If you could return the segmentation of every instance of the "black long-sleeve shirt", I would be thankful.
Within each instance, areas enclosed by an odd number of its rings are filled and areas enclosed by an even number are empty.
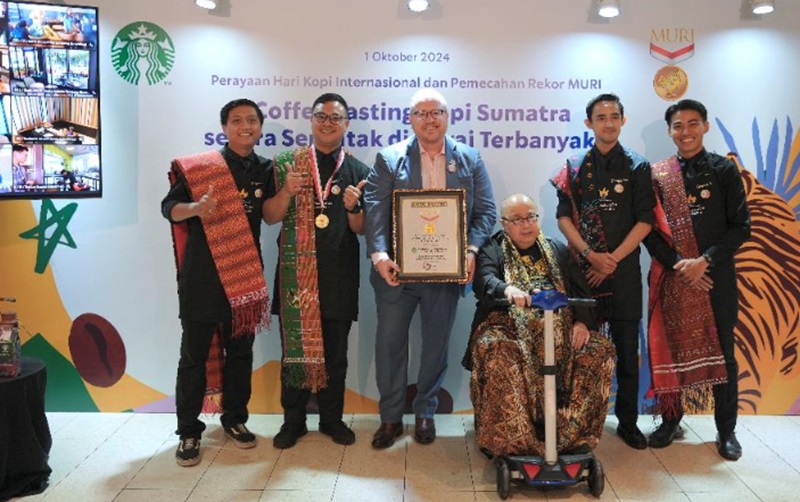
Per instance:
[[[603,156],[595,146],[582,158],[580,168],[573,182],[572,199],[559,189],[556,217],[573,217],[573,204],[578,204],[577,211],[584,204],[598,203],[607,245],[609,253],[619,246],[637,223],[641,222],[651,224],[655,221],[653,210],[655,203],[652,187],[650,163],[640,155],[617,144]],[[619,262],[612,278],[612,297],[603,316],[612,319],[639,320],[642,315],[642,278],[639,258],[640,250],[638,246]]]
[[[331,192],[326,200],[324,213],[329,217],[329,224],[324,230],[315,226],[315,240],[318,275],[318,288],[322,318],[355,321],[358,316],[358,296],[360,281],[360,262],[362,257],[357,236],[349,227],[348,218],[344,206],[344,193],[348,185],[355,186],[369,174],[369,167],[351,155],[346,153],[341,167],[332,182]],[[316,151],[321,183],[323,190],[333,174],[340,149],[328,154]],[[275,276],[275,293],[273,297],[272,313],[278,315],[280,311],[279,294],[280,275],[278,265]],[[267,199],[273,197],[278,189],[274,182],[266,194]],[[320,213],[321,205],[315,194],[315,215]],[[280,248],[280,234],[277,244]]]
[[[700,254],[707,254],[711,259],[714,267],[723,266],[732,261],[733,255],[745,240],[750,237],[750,217],[746,202],[746,196],[741,176],[735,163],[719,155],[704,150],[691,159],[679,159],[695,236]],[[667,268],[671,268],[679,259],[677,252],[654,230],[646,238],[644,242],[651,255]]]
[[[214,262],[201,221],[199,217],[192,217],[185,220],[189,230],[181,269],[178,274],[179,314],[182,319],[187,320],[214,322],[229,322],[231,318],[231,310]],[[245,158],[240,156],[225,146],[221,151],[234,179],[237,188],[242,195],[242,202],[253,238],[261,259],[260,236],[263,213],[262,206],[272,180],[270,167],[271,161],[257,155],[253,152]],[[175,204],[193,202],[184,178],[180,176],[161,203],[162,216],[171,221],[171,212]]]
[[[746,195],[740,172],[734,162],[719,155],[703,151],[691,159],[679,159],[695,236],[700,254],[708,254],[713,263],[707,271],[713,282],[711,298],[717,324],[732,327],[736,320],[738,291],[733,257],[735,252],[750,235],[750,217],[746,201]],[[651,255],[669,270],[682,258],[696,258],[692,257],[680,257],[655,230],[645,238],[644,243]]]

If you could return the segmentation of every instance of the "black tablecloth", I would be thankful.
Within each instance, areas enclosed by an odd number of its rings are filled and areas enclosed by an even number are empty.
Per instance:
[[[48,457],[52,442],[44,405],[46,385],[46,371],[43,361],[34,358],[22,357],[22,374],[13,378],[0,377],[0,501],[5,501],[12,497],[39,493],[45,489],[51,470],[48,464]]]

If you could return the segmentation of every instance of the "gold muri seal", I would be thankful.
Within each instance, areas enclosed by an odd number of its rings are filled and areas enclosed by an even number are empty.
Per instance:
[[[653,81],[653,87],[656,93],[663,99],[669,101],[674,101],[679,99],[685,94],[688,89],[688,76],[679,66],[665,66],[658,70],[655,75]]]

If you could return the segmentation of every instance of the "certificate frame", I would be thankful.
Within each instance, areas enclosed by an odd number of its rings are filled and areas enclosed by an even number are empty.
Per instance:
[[[456,283],[465,284],[468,280],[466,251],[467,245],[466,191],[462,189],[398,189],[393,191],[393,214],[392,221],[394,257],[400,269],[397,275],[398,281],[402,283],[414,282],[431,283]]]

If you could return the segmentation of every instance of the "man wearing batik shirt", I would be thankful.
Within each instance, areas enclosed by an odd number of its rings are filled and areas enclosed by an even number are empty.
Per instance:
[[[733,254],[750,235],[750,220],[744,187],[738,167],[732,160],[706,151],[703,144],[704,134],[708,132],[707,110],[702,103],[692,100],[682,100],[668,108],[665,114],[669,134],[678,149],[678,154],[654,165],[652,170],[655,193],[658,200],[654,230],[644,241],[653,258],[650,275],[650,320],[649,333],[651,364],[657,412],[664,419],[648,440],[652,448],[666,447],[684,434],[679,422],[685,411],[704,411],[713,395],[718,452],[724,459],[735,460],[741,457],[742,449],[734,433],[738,412],[738,368],[735,356],[733,331],[738,312],[738,293]]]
[[[646,439],[637,426],[639,385],[638,334],[642,311],[642,279],[639,258],[639,244],[652,228],[654,200],[650,175],[650,165],[643,157],[621,146],[618,140],[621,129],[625,122],[624,107],[615,94],[602,94],[590,101],[586,108],[586,126],[595,132],[595,146],[585,154],[571,158],[553,180],[559,199],[557,214],[559,228],[566,238],[574,255],[578,258],[598,303],[599,319],[606,322],[617,353],[617,388],[615,412],[619,422],[617,433],[631,448],[642,449],[647,447]]]

